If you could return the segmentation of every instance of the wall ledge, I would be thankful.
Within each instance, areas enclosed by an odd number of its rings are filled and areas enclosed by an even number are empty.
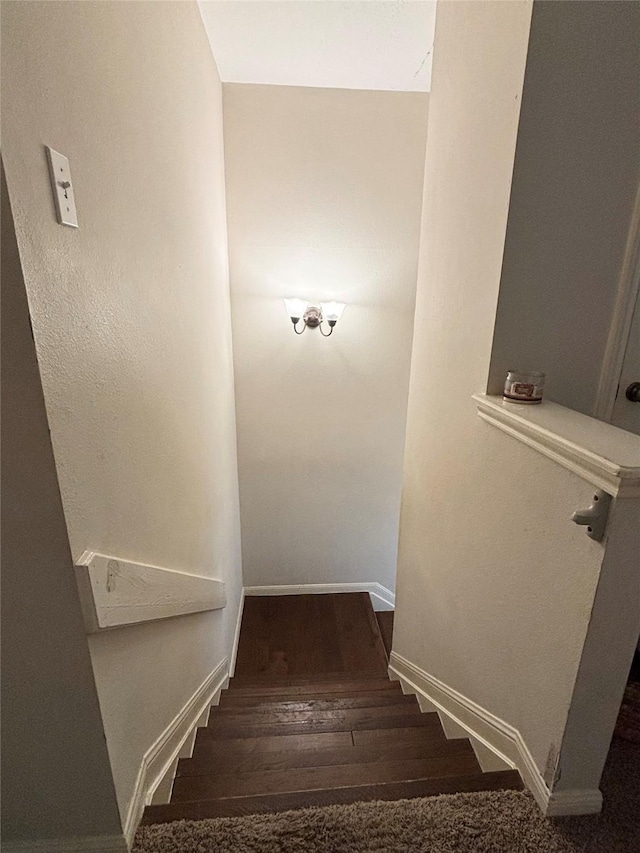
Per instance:
[[[76,576],[86,631],[90,633],[111,629],[146,621],[152,621],[199,612],[224,608],[226,604],[225,584],[220,580],[134,562],[85,550],[76,563]]]
[[[538,405],[528,406],[505,402],[498,396],[475,394],[473,398],[477,406],[478,414],[483,420],[531,447],[611,495],[621,497],[640,497],[640,437],[604,422],[549,401]]]

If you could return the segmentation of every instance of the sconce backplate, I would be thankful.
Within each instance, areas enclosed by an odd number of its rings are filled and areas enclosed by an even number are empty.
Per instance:
[[[311,328],[315,328],[319,326],[323,318],[321,309],[317,307],[311,306],[307,308],[304,314],[303,319],[306,325]]]

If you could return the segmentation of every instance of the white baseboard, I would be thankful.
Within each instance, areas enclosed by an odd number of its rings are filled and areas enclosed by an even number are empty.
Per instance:
[[[557,816],[598,813],[601,808],[602,799],[600,791],[584,790],[551,792],[548,787],[519,731],[509,724],[393,651],[390,657],[389,674],[400,680],[404,690],[408,688],[423,696],[438,712],[445,715],[510,767],[517,769],[545,816]]]
[[[16,841],[2,841],[2,853],[127,853],[128,849],[124,836],[92,836],[63,839]]]
[[[470,741],[479,764],[483,772],[489,772],[508,769],[513,769],[513,764],[509,763],[458,723],[453,717],[443,711],[435,705],[422,693],[418,692],[404,679],[398,679],[404,693],[411,693],[416,696],[420,709],[424,713],[434,712],[438,714],[439,719],[447,739],[457,739],[464,738]]]
[[[233,642],[230,659],[229,676],[233,677],[235,670],[240,634],[246,592],[244,588],[242,588]]]
[[[364,582],[362,583],[307,584],[260,586],[244,587],[244,593],[248,596],[286,595],[313,594],[323,594],[353,592],[366,592],[370,593],[373,609],[378,611],[395,609],[395,595],[387,588],[376,582]]]
[[[132,842],[145,805],[150,804],[156,790],[163,782],[178,758],[183,747],[200,720],[228,682],[229,673],[228,658],[224,658],[207,677],[143,756],[124,826],[124,835],[128,843]]]
[[[395,609],[395,594],[381,584],[375,582],[371,584],[367,590],[371,597],[374,611],[387,611]]]
[[[598,814],[602,808],[602,794],[599,789],[591,790],[568,790],[552,792],[549,799],[545,813],[546,817],[554,817],[591,814]]]

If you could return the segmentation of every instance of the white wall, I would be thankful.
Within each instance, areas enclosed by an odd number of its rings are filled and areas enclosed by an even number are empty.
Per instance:
[[[244,577],[247,585],[375,581],[394,589],[402,461],[417,260],[428,96],[420,94],[239,85],[224,85],[225,146],[243,544]],[[316,329],[296,338],[281,301],[286,296],[341,300],[349,305],[330,339],[324,339]]]
[[[480,421],[470,395],[484,388],[490,357],[532,4],[528,2],[464,3],[442,3],[438,13],[425,173],[425,193],[409,405],[393,650],[523,731],[539,766],[544,767],[550,747],[562,734],[600,561],[600,549],[566,520],[589,495],[589,486]],[[566,551],[570,546],[579,558],[567,564]]]
[[[631,565],[637,550],[637,535],[628,520],[633,504],[616,505],[610,537],[625,529],[614,551],[589,539],[570,519],[573,511],[591,503],[593,486],[551,460],[479,419],[471,395],[486,388],[497,305],[532,6],[532,2],[443,2],[438,10],[425,170],[425,193],[407,429],[393,651],[518,730],[539,771],[553,789],[557,759],[562,788],[596,789],[632,651],[638,616]],[[614,613],[623,617],[603,645],[603,625],[613,625]]]
[[[115,843],[121,833],[119,816],[70,553],[34,344],[29,328],[29,312],[3,170],[2,195],[2,415],[2,844],[21,840],[91,836],[111,836]]]
[[[490,378],[491,393],[501,393],[507,370],[531,367],[547,371],[547,397],[589,415],[593,411],[640,171],[640,99],[637,92],[640,75],[640,3],[567,1],[561,2],[538,2],[534,5],[516,154]]]
[[[221,86],[196,3],[5,3],[3,7],[3,151],[73,559],[87,549],[135,561],[216,577],[227,582],[227,609],[113,631],[90,639],[90,648],[121,812],[125,816],[142,755],[230,649],[241,585],[240,548],[223,157]],[[69,156],[80,225],[78,231],[56,225],[43,143]]]

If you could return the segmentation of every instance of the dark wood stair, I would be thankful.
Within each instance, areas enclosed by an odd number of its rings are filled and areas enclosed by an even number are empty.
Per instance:
[[[208,726],[198,730],[192,757],[179,761],[170,804],[146,807],[142,822],[148,824],[180,820],[243,815],[361,801],[402,799],[468,791],[523,788],[517,771],[482,772],[468,739],[447,740],[436,713],[421,713],[416,697],[404,695],[398,682],[391,682],[384,671],[382,639],[378,637],[361,639],[361,646],[371,648],[370,664],[363,673],[348,669],[308,673],[257,671],[251,658],[222,695],[219,706],[212,709]],[[367,595],[366,603],[355,595],[354,602],[363,614],[362,633],[378,628]],[[346,623],[347,595],[342,596],[340,602],[330,604]],[[267,620],[251,615],[264,635]],[[267,670],[275,656],[271,651],[262,655]],[[295,633],[289,625],[290,649],[295,648]],[[299,607],[319,607],[316,601],[297,603]],[[280,616],[285,605],[268,603]],[[256,646],[255,636],[247,637],[245,647]],[[349,635],[358,634],[356,621],[349,628]],[[286,662],[293,652],[276,657]],[[335,660],[349,661],[347,652]]]
[[[516,771],[483,773],[467,739],[447,740],[436,713],[421,713],[414,696],[404,696],[397,682],[380,679],[345,680],[340,691],[333,680],[237,688],[233,685],[224,693],[219,707],[213,709],[209,726],[198,730],[192,758],[180,760],[170,804],[146,807],[143,824],[278,811],[294,808],[380,799],[385,800],[429,796],[434,794],[523,787]]]

